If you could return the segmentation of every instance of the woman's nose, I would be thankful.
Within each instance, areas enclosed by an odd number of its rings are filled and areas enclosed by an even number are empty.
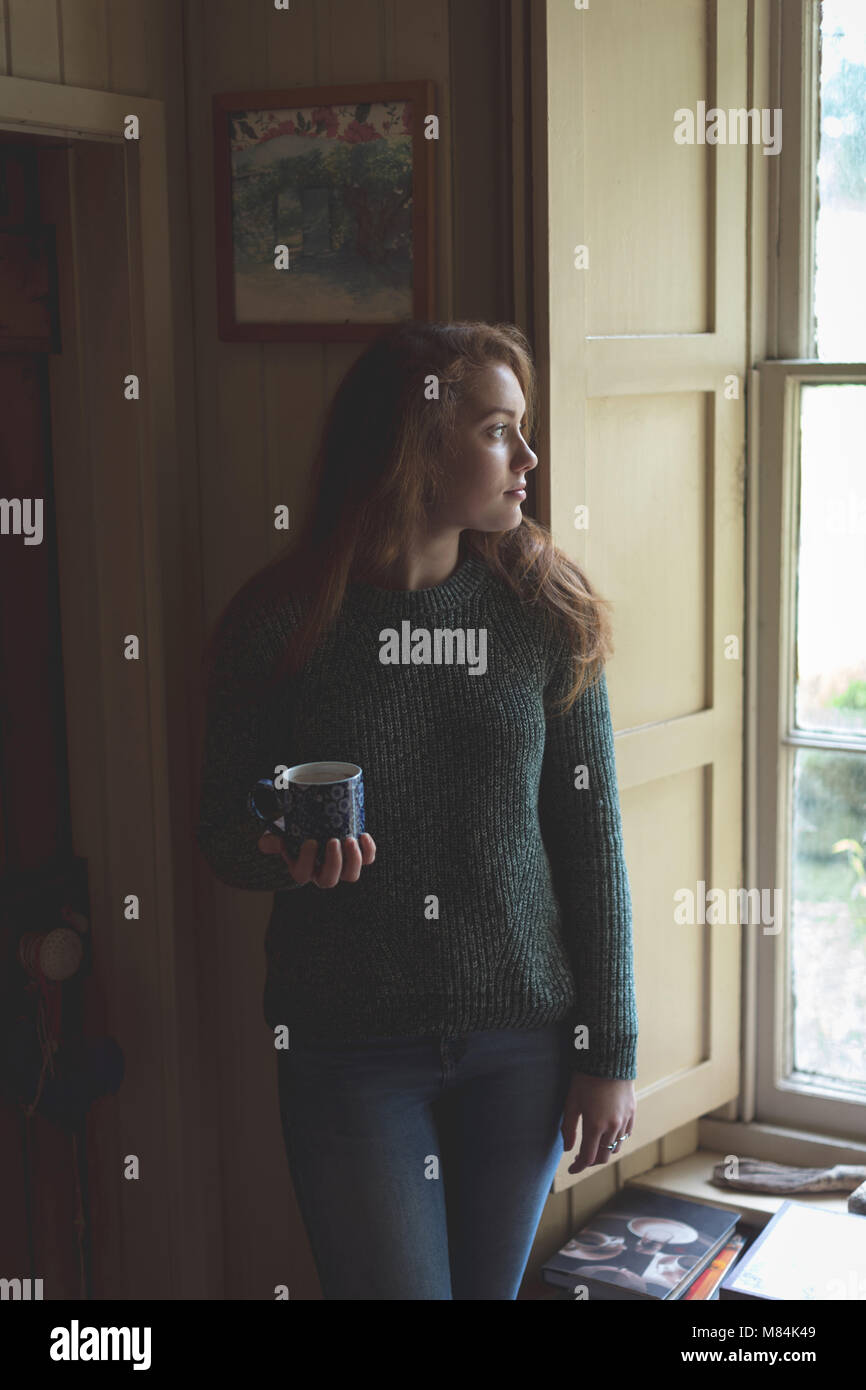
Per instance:
[[[523,445],[523,449],[520,455],[521,459],[525,459],[522,465],[526,471],[535,468],[538,464],[538,457],[526,442],[522,441]]]

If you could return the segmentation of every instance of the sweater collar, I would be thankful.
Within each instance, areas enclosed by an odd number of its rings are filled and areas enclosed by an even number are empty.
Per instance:
[[[489,571],[488,566],[477,552],[470,550],[449,578],[436,586],[412,590],[395,590],[355,581],[347,586],[346,597],[352,604],[383,617],[434,617],[453,609],[476,591]]]

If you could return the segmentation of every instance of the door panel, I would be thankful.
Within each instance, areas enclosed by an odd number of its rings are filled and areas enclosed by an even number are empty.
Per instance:
[[[613,605],[615,652],[608,669],[626,850],[634,907],[635,965],[640,1034],[636,1088],[640,1103],[631,1152],[735,1096],[738,1087],[740,926],[676,923],[676,890],[741,885],[741,741],[744,400],[747,313],[745,243],[748,145],[675,142],[676,110],[747,108],[747,1],[675,0],[646,7],[620,0],[582,10],[549,0],[532,9],[536,337],[542,410],[539,516]],[[553,1189],[559,1192],[577,1182],[564,1155]],[[575,530],[575,507],[589,506],[588,528]]]

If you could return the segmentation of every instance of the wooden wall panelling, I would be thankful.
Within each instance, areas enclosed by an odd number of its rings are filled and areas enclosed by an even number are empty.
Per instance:
[[[8,25],[7,30],[9,75],[54,83],[62,82],[62,54],[56,0],[7,0]]]

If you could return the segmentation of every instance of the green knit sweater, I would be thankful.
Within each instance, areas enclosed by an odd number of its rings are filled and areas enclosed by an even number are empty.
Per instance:
[[[634,1079],[638,1022],[634,998],[631,900],[625,859],[605,674],[561,717],[552,705],[571,685],[570,648],[471,551],[446,582],[428,589],[401,591],[351,584],[338,618],[300,674],[267,696],[236,707],[227,699],[237,678],[268,674],[302,613],[295,598],[267,601],[224,633],[207,711],[197,842],[216,877],[231,887],[275,893],[266,938],[265,1020],[301,1040],[447,1035],[501,1028],[536,1029],[565,1018],[575,1030],[574,1070],[604,1078]],[[277,767],[319,760],[352,761],[364,771],[367,829],[376,843],[377,855],[355,883],[340,881],[331,889],[296,884],[283,860],[257,849],[263,827],[247,808],[247,791]]]

